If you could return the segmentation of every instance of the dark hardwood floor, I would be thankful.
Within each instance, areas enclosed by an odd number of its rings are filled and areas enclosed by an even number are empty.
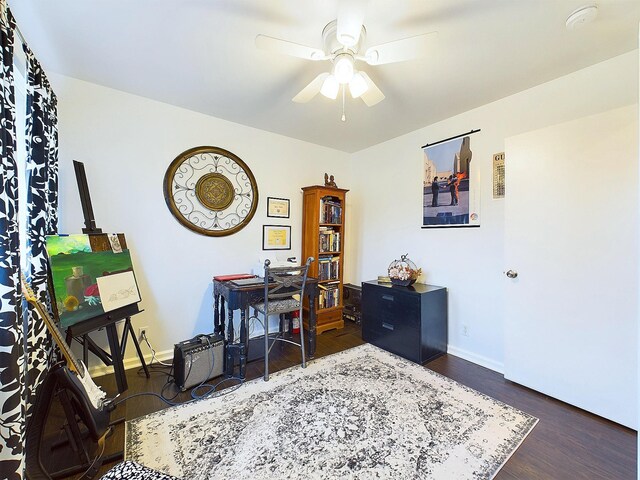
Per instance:
[[[539,423],[495,478],[499,480],[518,479],[588,480],[608,479],[617,480],[636,479],[636,432],[504,379],[502,375],[451,355],[445,355],[429,363],[426,367],[539,418]],[[318,337],[317,358],[341,351],[362,344],[359,327],[348,322],[344,329],[326,332]],[[133,397],[117,407],[111,418],[124,417],[128,420],[169,407],[158,399],[150,396]],[[159,393],[166,380],[166,371],[154,369],[150,380],[135,370],[126,371],[130,389],[122,396],[148,391]],[[272,372],[299,364],[299,349],[287,345],[283,350],[274,348],[270,363]],[[124,425],[118,425],[107,443],[106,454],[122,449],[124,441]],[[46,460],[50,469],[60,469],[73,455],[58,450]],[[62,414],[54,407],[47,430],[58,437]],[[117,393],[113,374],[95,379],[112,396]],[[247,379],[262,377],[263,367],[261,360],[248,364]],[[185,401],[191,398],[188,391],[177,396],[175,401]],[[104,466],[99,473],[105,472],[111,466]]]

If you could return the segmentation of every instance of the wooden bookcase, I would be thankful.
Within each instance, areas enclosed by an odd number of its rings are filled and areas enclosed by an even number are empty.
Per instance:
[[[309,186],[303,188],[302,260],[312,256],[315,260],[310,267],[309,276],[318,278],[320,290],[316,307],[317,317],[317,334],[328,330],[344,327],[344,321],[342,317],[343,303],[343,273],[345,245],[344,231],[346,206],[345,197],[348,190],[325,186]]]

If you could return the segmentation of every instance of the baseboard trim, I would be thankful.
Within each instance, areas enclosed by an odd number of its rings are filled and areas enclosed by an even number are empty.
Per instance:
[[[456,356],[499,373],[504,375],[504,364],[488,358],[468,351],[451,345],[449,345],[447,350],[449,354]]]
[[[89,375],[93,378],[113,373],[114,371],[113,366],[108,366],[101,364],[89,367]],[[123,363],[125,370],[142,366],[138,355],[124,359]],[[169,349],[161,352],[156,352],[156,359],[165,362],[173,360],[173,349]],[[151,353],[144,355],[145,363],[150,364],[152,357]]]
[[[447,353],[461,358],[489,369],[504,375],[504,365],[499,362],[454,346],[449,345],[447,349]],[[89,373],[93,378],[113,373],[113,366],[98,365],[94,365],[89,368]],[[124,366],[125,370],[142,366],[138,356],[133,356],[124,360]],[[156,352],[156,359],[165,362],[171,362],[173,358],[173,349],[169,349],[161,352]],[[145,362],[150,363],[152,355],[149,353],[144,356]]]

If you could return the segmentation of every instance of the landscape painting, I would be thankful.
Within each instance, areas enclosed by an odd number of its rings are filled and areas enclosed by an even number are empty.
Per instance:
[[[470,145],[470,137],[465,135],[424,147],[423,218],[423,227],[479,226],[479,219],[477,207],[477,193],[471,179],[472,151]]]
[[[118,302],[109,304],[119,307],[140,301],[140,296],[135,280],[129,249],[123,249],[119,254],[110,249],[97,251],[91,248],[91,244],[98,244],[94,241],[90,242],[89,235],[56,235],[47,237],[46,244],[49,257],[57,310],[61,326],[65,328],[81,321],[96,317],[116,307],[112,307],[105,310],[100,290],[101,279],[127,272],[125,286],[121,288],[126,291],[126,295],[113,290],[113,286],[122,285],[122,282],[105,282],[109,287],[108,294],[110,299],[115,295],[119,298]],[[107,241],[100,245],[110,245]]]

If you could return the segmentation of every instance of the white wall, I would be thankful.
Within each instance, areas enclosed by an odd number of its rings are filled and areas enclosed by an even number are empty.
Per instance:
[[[321,183],[325,170],[335,174],[341,187],[348,188],[345,280],[355,283],[382,275],[391,261],[406,252],[425,271],[424,281],[449,287],[449,351],[498,371],[503,371],[504,311],[503,273],[503,201],[491,199],[491,161],[493,153],[504,151],[505,137],[638,102],[638,54],[637,50],[350,155],[58,75],[49,75],[59,98],[61,185],[61,232],[78,232],[84,226],[71,162],[74,158],[85,163],[97,220],[104,230],[126,232],[141,286],[145,311],[134,320],[134,326],[150,325],[150,338],[158,350],[169,350],[175,342],[211,328],[211,275],[246,271],[254,265],[261,250],[261,225],[273,222],[264,214],[267,195],[291,198],[292,220],[282,222],[293,226],[292,253],[300,257],[301,186]],[[177,154],[195,145],[216,145],[234,152],[251,167],[260,188],[260,203],[254,220],[238,234],[221,238],[208,238],[192,233],[177,223],[164,204],[161,181],[168,164]],[[420,230],[422,215],[422,145],[473,129],[483,129],[472,137],[473,161],[481,176],[481,228]],[[467,324],[469,336],[462,336],[462,324]]]
[[[428,283],[449,287],[449,352],[501,372],[503,371],[504,341],[504,269],[504,201],[492,199],[491,166],[493,153],[504,152],[504,139],[509,136],[638,102],[638,52],[634,51],[440,122],[353,154],[351,160],[349,211],[347,238],[351,249],[345,258],[347,279],[354,283],[371,279],[386,272],[387,264],[406,252],[425,273],[423,279]],[[480,171],[481,187],[480,228],[422,229],[422,152],[419,146],[478,128],[483,131],[471,136],[474,168]],[[468,336],[462,336],[462,325],[468,325]]]
[[[51,74],[50,79],[59,100],[60,176],[60,232],[79,233],[84,223],[71,160],[84,161],[97,223],[105,232],[124,232],[131,251],[145,311],[133,319],[134,327],[149,326],[149,337],[156,351],[172,350],[173,344],[199,333],[212,331],[212,275],[249,272],[262,253],[262,224],[283,224],[292,226],[292,250],[276,253],[283,258],[294,255],[300,260],[302,196],[300,187],[323,183],[325,171],[337,174],[349,157],[345,153],[237,124],[67,77]],[[259,203],[255,216],[243,230],[231,236],[215,238],[199,235],[180,225],[169,212],[163,197],[163,176],[171,161],[182,152],[197,145],[211,145],[224,148],[238,155],[251,169],[258,183]],[[289,198],[291,202],[291,219],[266,218],[267,196]],[[135,349],[128,348],[127,359],[135,358]],[[93,335],[104,344],[103,332]]]

